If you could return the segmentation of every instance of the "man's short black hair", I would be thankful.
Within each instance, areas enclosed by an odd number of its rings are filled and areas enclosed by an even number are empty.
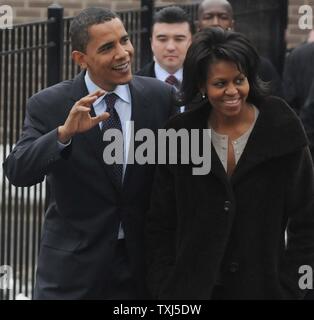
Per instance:
[[[166,7],[160,10],[156,13],[155,13],[153,21],[153,25],[156,23],[166,23],[170,24],[175,23],[182,23],[187,22],[189,25],[191,34],[193,35],[195,31],[195,27],[188,14],[181,8],[177,6],[169,6],[171,7]]]
[[[72,20],[70,27],[70,32],[69,30],[72,45],[72,49],[85,53],[87,45],[89,40],[89,36],[88,29],[93,25],[100,24],[105,22],[110,21],[115,18],[120,18],[116,14],[108,9],[101,8],[95,7],[91,7],[83,10]]]

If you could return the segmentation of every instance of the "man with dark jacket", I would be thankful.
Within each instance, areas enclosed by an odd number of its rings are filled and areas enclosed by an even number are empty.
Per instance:
[[[304,106],[310,91],[311,85],[313,81],[314,77],[314,43],[312,42],[310,43],[302,44],[296,48],[290,53],[286,59],[284,71],[283,76],[283,82],[284,98],[291,106],[295,110],[298,115]]]
[[[311,89],[310,87],[308,97],[303,107],[300,112],[300,116],[309,140],[309,144],[312,157],[313,161],[314,159],[314,80],[312,83]]]
[[[156,78],[172,85],[178,90],[179,90],[183,74],[183,63],[194,32],[194,26],[190,19],[184,10],[175,6],[164,8],[156,13],[152,27],[151,46],[154,57],[154,61],[149,63],[136,73],[138,75]]]
[[[129,164],[127,160],[131,149],[130,121],[134,121],[134,134],[145,126],[154,131],[162,127],[172,112],[173,88],[157,80],[131,76],[131,63],[134,50],[121,20],[111,11],[99,8],[89,8],[82,11],[72,22],[70,31],[73,50],[72,58],[84,70],[72,80],[65,81],[41,91],[30,98],[27,104],[25,122],[22,134],[15,147],[4,163],[4,171],[10,182],[17,186],[31,186],[46,179],[51,191],[44,223],[36,276],[35,299],[144,299],[148,297],[145,282],[145,246],[143,241],[145,214],[148,209],[155,166],[147,165]],[[104,135],[110,129],[118,130],[123,138],[123,163],[115,162],[111,164],[106,161]]]

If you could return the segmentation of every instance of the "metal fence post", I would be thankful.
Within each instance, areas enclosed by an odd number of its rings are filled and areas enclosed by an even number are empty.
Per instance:
[[[64,40],[63,15],[63,7],[57,4],[53,4],[48,7],[48,19],[53,19],[53,23],[48,24],[48,43],[54,45],[48,48],[47,61],[47,81],[48,87],[59,82],[62,80],[63,62],[63,50],[64,46],[63,44]]]
[[[151,31],[153,21],[154,5],[154,0],[141,0],[141,7],[142,11],[141,16],[141,60],[140,58],[141,63],[141,67],[142,67],[146,64],[151,61],[152,58],[152,54],[150,45],[150,41]]]

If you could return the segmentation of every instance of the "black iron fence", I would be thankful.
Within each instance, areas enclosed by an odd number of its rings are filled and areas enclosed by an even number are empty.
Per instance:
[[[1,164],[20,135],[25,112],[25,102],[29,96],[47,85],[47,51],[54,45],[47,40],[47,30],[52,21],[48,21],[21,25],[15,27],[11,30],[2,30],[0,34],[0,142]],[[2,270],[0,285],[0,299],[14,299],[17,293],[23,293],[27,296],[31,296],[34,279],[34,268],[38,251],[41,223],[44,209],[45,189],[44,183],[28,188],[17,188],[11,185],[4,177],[1,169],[0,184],[1,199],[0,230],[0,266],[7,265],[12,268],[12,273],[5,274],[8,270]],[[7,285],[9,289],[3,290]]]
[[[73,78],[79,70],[71,60],[71,47],[69,39],[69,28],[72,18],[63,18],[63,8],[53,5],[48,8],[48,20],[41,22],[17,25],[12,29],[0,30],[0,163],[4,161],[20,135],[25,113],[25,106],[27,98],[41,89],[65,79]],[[35,270],[38,252],[42,222],[45,205],[46,188],[44,183],[28,188],[18,188],[11,185],[5,178],[1,167],[0,173],[0,299],[15,299],[20,292],[31,299],[33,293]],[[253,41],[258,44],[260,50],[277,64],[282,53],[284,17],[284,0],[253,1],[261,5],[253,8],[240,6],[240,1],[233,0],[236,11],[236,17],[241,18],[241,23],[237,24],[239,30],[249,34]],[[151,0],[141,0],[141,9],[119,12],[129,34],[135,50],[134,70],[138,69],[151,59],[151,53],[149,40],[153,13],[156,9]],[[193,20],[197,21],[197,3],[186,5],[181,5],[191,16]],[[271,17],[277,17],[268,28],[264,26],[262,34],[259,24]],[[267,42],[274,37],[276,44]],[[248,32],[248,20],[251,25]]]

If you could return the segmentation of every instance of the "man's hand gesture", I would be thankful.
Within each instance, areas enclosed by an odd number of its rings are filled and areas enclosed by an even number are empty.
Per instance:
[[[67,143],[75,134],[84,132],[89,130],[96,125],[105,120],[109,117],[109,113],[105,112],[102,114],[91,118],[90,112],[92,104],[101,96],[105,93],[103,90],[97,90],[97,91],[82,98],[74,104],[64,124],[64,125],[58,127],[58,140],[62,143]]]

